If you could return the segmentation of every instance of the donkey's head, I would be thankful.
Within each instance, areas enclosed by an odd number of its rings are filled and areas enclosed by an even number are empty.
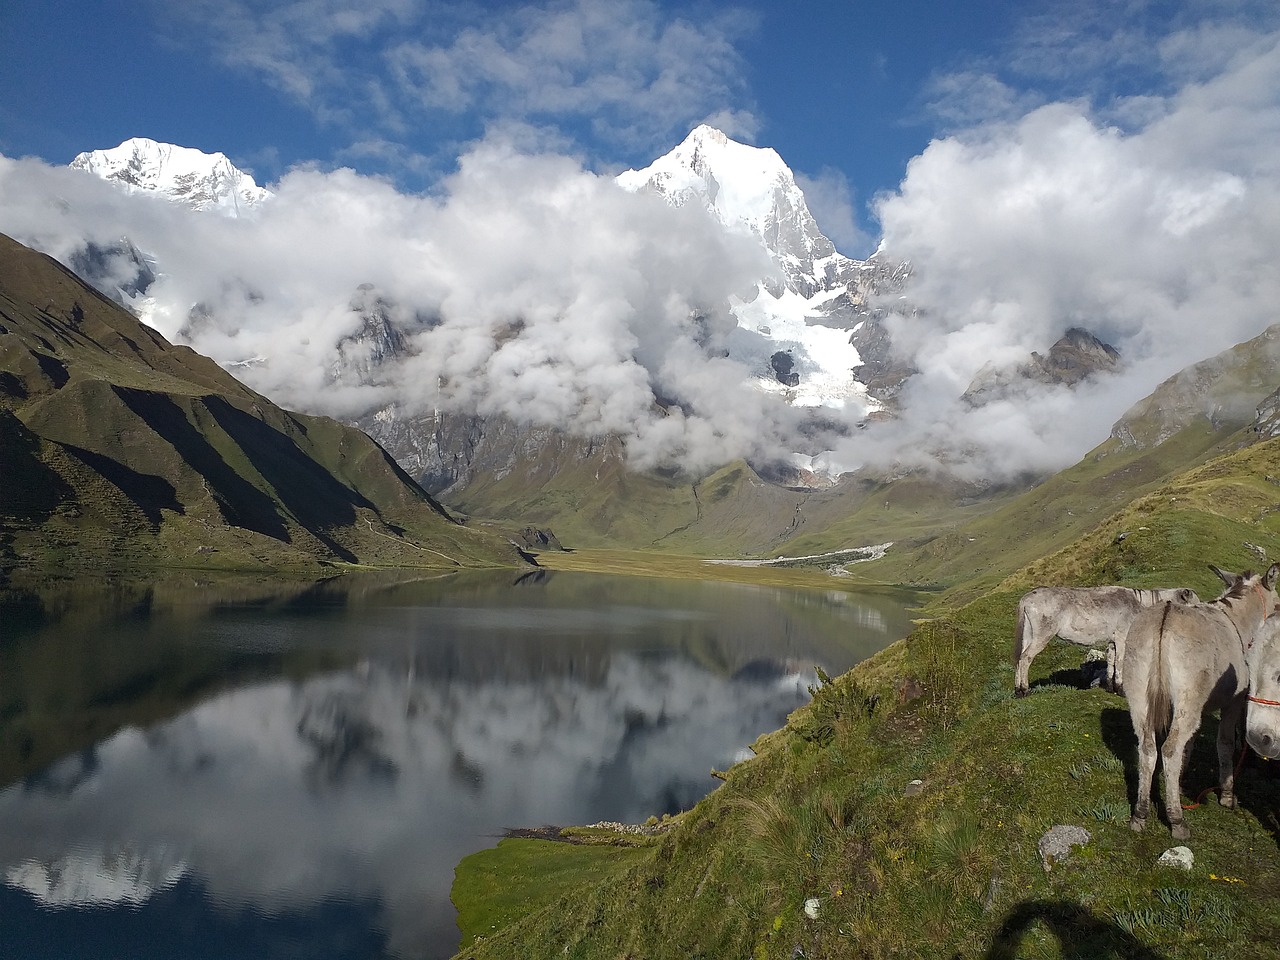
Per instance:
[[[1280,605],[1280,598],[1276,593],[1277,580],[1280,575],[1280,564],[1272,564],[1262,575],[1249,571],[1239,574],[1233,574],[1225,571],[1210,563],[1209,567],[1226,585],[1226,589],[1218,599],[1245,599],[1256,597],[1264,604],[1260,615],[1264,618],[1276,612]]]
[[[1265,758],[1275,758],[1280,755],[1280,615],[1271,615],[1255,635],[1253,646],[1248,653],[1249,690],[1246,720],[1246,739],[1252,749]]]

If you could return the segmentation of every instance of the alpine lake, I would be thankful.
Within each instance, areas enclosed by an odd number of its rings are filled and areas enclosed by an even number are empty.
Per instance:
[[[749,745],[808,699],[819,667],[834,676],[907,634],[916,595],[675,578],[511,570],[450,574],[366,573],[312,583],[194,574],[151,583],[105,583],[86,578],[12,589],[0,611],[0,954],[28,958],[442,958],[458,950],[459,932],[449,894],[455,866],[462,857],[495,844],[509,829],[615,821],[635,823],[690,807],[719,783],[710,775],[750,756]]]

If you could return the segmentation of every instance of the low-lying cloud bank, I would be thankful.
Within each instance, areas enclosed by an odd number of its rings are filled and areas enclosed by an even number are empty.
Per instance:
[[[724,232],[701,210],[628,193],[567,155],[523,150],[496,134],[474,145],[431,196],[404,195],[382,180],[342,171],[294,170],[272,186],[276,197],[241,220],[203,215],[35,160],[0,159],[0,229],[66,260],[87,239],[106,246],[125,237],[159,263],[148,319],[165,334],[231,365],[252,385],[284,405],[350,418],[394,399],[410,412],[435,409],[505,415],[586,435],[621,434],[636,468],[675,464],[699,472],[740,456],[769,459],[799,449],[800,413],[751,387],[751,371],[721,354],[733,322],[726,301],[771,271],[764,253],[750,241]],[[935,142],[910,164],[898,192],[877,201],[885,255],[913,262],[907,312],[895,298],[887,324],[901,353],[920,371],[903,390],[901,419],[852,430],[830,455],[836,467],[937,465],[987,477],[1066,466],[1102,439],[1125,409],[1179,369],[1259,333],[1280,316],[1280,36],[1237,38],[1232,57],[1211,63],[1186,52],[1214,38],[1190,34],[1167,42],[1168,55],[1200,66],[1175,95],[1109,105],[1110,124],[1081,104],[1054,103]],[[1122,351],[1125,373],[1077,388],[1034,388],[974,409],[958,399],[985,363],[1018,363],[1074,326],[1085,327]],[[362,382],[340,363],[338,344],[361,325],[351,302],[361,284],[369,284],[408,333],[411,355]]]

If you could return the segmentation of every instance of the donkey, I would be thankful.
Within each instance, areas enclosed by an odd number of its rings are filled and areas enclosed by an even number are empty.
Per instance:
[[[1251,648],[1246,651],[1246,660],[1249,670],[1249,691],[1247,697],[1245,742],[1259,755],[1267,759],[1280,758],[1280,615],[1268,618],[1259,631]]]
[[[1245,706],[1248,677],[1246,652],[1268,616],[1280,605],[1275,589],[1280,564],[1274,564],[1261,576],[1248,571],[1237,576],[1209,566],[1227,585],[1226,591],[1212,603],[1168,604],[1143,610],[1133,621],[1126,640],[1124,672],[1130,687],[1128,698],[1131,720],[1138,742],[1138,792],[1129,826],[1135,831],[1143,831],[1149,811],[1158,735],[1167,730],[1160,754],[1164,770],[1164,800],[1173,838],[1184,841],[1191,836],[1181,807],[1180,779],[1188,748],[1206,709],[1221,708],[1217,742],[1221,805],[1231,808],[1236,806],[1231,756],[1236,728]]]
[[[1071,642],[1085,646],[1108,645],[1108,686],[1116,691],[1122,686],[1123,674],[1124,640],[1131,623],[1140,610],[1170,601],[1181,603],[1198,603],[1198,596],[1191,589],[1135,589],[1118,586],[1094,587],[1039,587],[1023,596],[1018,605],[1015,651],[1015,694],[1024,697],[1028,691],[1029,665],[1055,635]],[[1116,646],[1114,655],[1109,651],[1112,643]]]

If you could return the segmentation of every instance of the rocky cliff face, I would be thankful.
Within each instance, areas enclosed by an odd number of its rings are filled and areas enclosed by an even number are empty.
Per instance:
[[[1280,435],[1280,388],[1266,397],[1257,407],[1253,428],[1254,433],[1259,440],[1271,439]]]
[[[394,305],[380,295],[373,284],[365,283],[358,288],[349,305],[349,309],[360,316],[359,326],[353,333],[341,339],[337,345],[337,356],[330,370],[333,380],[352,380],[363,383],[377,383],[384,377],[391,363],[409,353],[408,341],[402,328],[403,322],[396,319]]]
[[[588,467],[597,473],[608,468],[623,469],[626,451],[619,437],[575,437],[552,427],[517,423],[504,416],[482,416],[434,411],[414,416],[405,416],[392,404],[355,420],[354,424],[379,442],[427,490],[454,500],[472,487],[520,477],[531,487],[546,482],[558,472]]]
[[[1071,328],[1051,346],[1046,356],[1033,351],[1028,361],[1012,367],[998,367],[990,365],[982,369],[961,398],[977,407],[996,399],[1009,397],[1028,387],[1061,385],[1071,387],[1091,378],[1116,372],[1122,360],[1117,350],[1081,328]]]

